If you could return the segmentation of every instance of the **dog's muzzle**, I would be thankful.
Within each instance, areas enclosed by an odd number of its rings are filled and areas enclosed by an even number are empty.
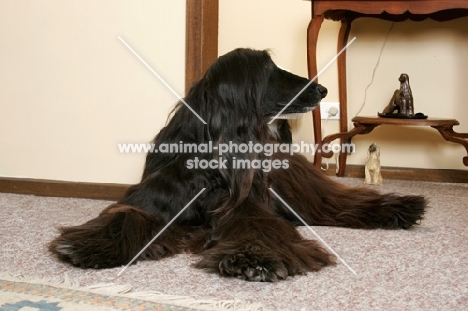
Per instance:
[[[307,107],[305,112],[294,113],[282,114],[277,117],[277,119],[301,119],[304,115],[306,113],[311,111],[317,107],[318,106],[313,107]]]

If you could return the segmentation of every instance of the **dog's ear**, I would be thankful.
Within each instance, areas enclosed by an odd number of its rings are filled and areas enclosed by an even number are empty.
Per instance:
[[[220,154],[220,149],[213,153],[213,159],[226,163],[224,167],[219,167],[219,171],[224,180],[228,183],[231,194],[227,205],[235,206],[243,201],[249,194],[255,174],[258,173],[258,169],[249,168],[253,160],[261,160],[264,156],[259,153],[244,151],[237,148],[242,144],[256,143],[265,144],[268,139],[269,132],[261,107],[268,80],[270,58],[267,52],[242,49],[237,49],[219,58],[208,70],[200,82],[194,86],[188,96],[188,103],[193,105],[207,123],[205,127],[205,135],[214,145],[225,144],[231,147],[228,151]],[[246,163],[245,169],[237,167],[240,162]]]

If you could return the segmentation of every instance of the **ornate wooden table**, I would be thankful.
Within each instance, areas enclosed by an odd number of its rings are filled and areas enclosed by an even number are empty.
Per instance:
[[[312,19],[309,25],[307,38],[308,42],[308,64],[309,78],[317,76],[316,52],[318,36],[323,19],[329,19],[342,22],[338,37],[337,51],[341,51],[347,43],[352,21],[361,17],[370,17],[393,21],[403,21],[408,19],[416,21],[420,21],[429,18],[439,21],[445,21],[461,17],[468,16],[468,0],[372,0],[364,1],[342,0],[312,0]],[[355,135],[369,133],[378,125],[399,125],[430,126],[437,129],[446,140],[461,144],[468,150],[468,134],[455,133],[451,127],[459,124],[457,120],[437,119],[422,120],[408,119],[394,119],[374,117],[355,117],[352,121],[356,127],[348,132],[347,121],[346,55],[346,50],[338,58],[338,79],[340,110],[340,132],[326,137],[322,140],[320,109],[315,109],[313,113],[314,135],[315,142],[320,146],[335,139],[340,139],[342,144],[351,142],[351,138]],[[339,156],[339,165],[338,176],[344,176],[347,154],[342,152]],[[317,167],[321,167],[322,156],[329,158],[334,154],[316,152],[314,161]],[[468,157],[463,157],[463,163],[468,166]]]

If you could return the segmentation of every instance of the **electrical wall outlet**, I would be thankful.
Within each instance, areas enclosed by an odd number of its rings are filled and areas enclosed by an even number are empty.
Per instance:
[[[339,102],[322,102],[320,103],[321,119],[325,121],[328,117],[328,120],[339,120],[340,118],[339,113],[339,109],[340,107]]]

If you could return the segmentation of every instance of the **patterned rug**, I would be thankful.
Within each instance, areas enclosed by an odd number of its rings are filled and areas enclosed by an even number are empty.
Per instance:
[[[95,285],[90,287],[77,289],[16,280],[3,276],[0,280],[0,311],[90,311],[118,311],[123,310],[150,311],[181,311],[204,310],[264,310],[261,306],[242,303],[238,301],[226,301],[220,302],[209,300],[196,300],[190,297],[170,296],[158,293],[129,293],[132,286],[108,284]],[[117,294],[104,294],[108,292]]]

